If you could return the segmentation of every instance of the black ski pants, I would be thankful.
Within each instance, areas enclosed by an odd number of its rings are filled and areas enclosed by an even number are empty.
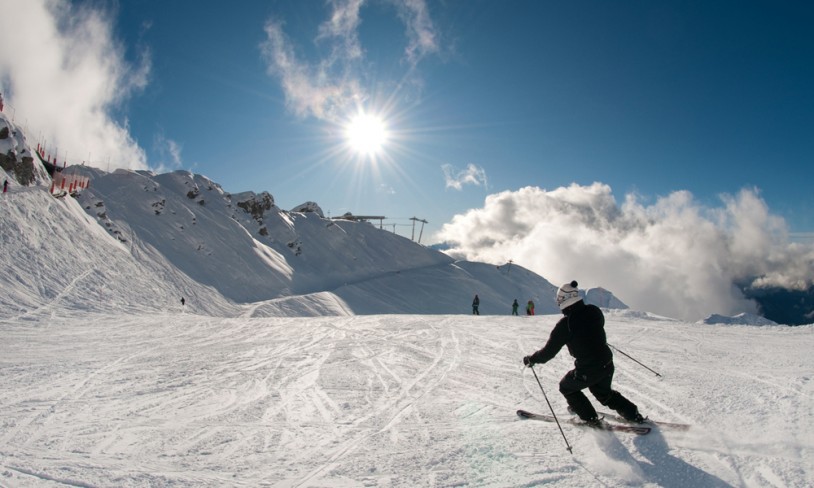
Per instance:
[[[633,419],[638,412],[637,406],[611,387],[615,369],[612,360],[607,365],[575,369],[568,372],[560,381],[559,388],[573,412],[583,420],[589,420],[597,417],[597,412],[583,391],[586,387],[601,404],[617,412],[626,419]]]

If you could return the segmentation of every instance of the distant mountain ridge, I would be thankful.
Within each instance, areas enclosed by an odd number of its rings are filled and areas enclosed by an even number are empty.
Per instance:
[[[590,303],[603,308],[622,309],[628,309],[628,306],[616,297],[615,297],[613,293],[601,287],[597,287],[595,288],[591,288],[580,294],[584,295],[584,299],[586,303]]]
[[[698,322],[701,324],[716,324],[739,325],[750,325],[761,326],[780,325],[775,322],[760,316],[754,314],[742,313],[735,316],[725,316],[717,314],[713,314]]]
[[[508,313],[512,299],[530,296],[543,302],[541,292],[553,297],[554,286],[520,266],[503,274],[493,266],[474,263],[457,263],[445,254],[430,250],[405,238],[363,222],[324,219],[317,204],[310,202],[297,206],[297,212],[281,210],[267,192],[230,194],[206,177],[183,171],[157,175],[147,172],[118,171],[108,174],[92,168],[70,168],[91,178],[91,186],[77,198],[82,208],[122,244],[137,242],[155,251],[194,281],[214,289],[231,301],[246,304],[330,292],[338,300],[334,308],[345,313],[449,313],[466,311],[474,293],[482,294],[485,313],[498,313],[497,302]],[[416,303],[402,303],[398,297],[398,289],[405,286],[427,289],[426,299]],[[255,312],[285,309],[272,306],[257,306]],[[551,305],[542,309],[555,311],[552,298]]]
[[[760,313],[765,317],[779,324],[802,325],[814,323],[814,286],[800,290],[790,290],[777,287],[763,288],[742,287],[743,292],[746,297],[757,302]]]

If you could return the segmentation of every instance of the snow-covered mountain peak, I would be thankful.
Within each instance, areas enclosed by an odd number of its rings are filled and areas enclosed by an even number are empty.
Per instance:
[[[760,326],[779,325],[775,322],[754,314],[746,313],[742,313],[734,316],[726,316],[717,314],[713,314],[697,322],[700,324],[714,324],[737,325],[749,325]]]
[[[42,307],[56,296],[88,309],[115,307],[157,309],[175,304],[182,295],[190,308],[212,315],[232,315],[238,313],[305,316],[331,314],[414,313],[468,313],[473,293],[480,293],[482,314],[509,314],[513,299],[536,301],[538,313],[558,312],[553,300],[555,288],[543,278],[517,265],[508,274],[489,264],[458,262],[442,253],[362,221],[325,219],[318,203],[308,201],[288,212],[278,207],[269,191],[229,193],[209,178],[186,171],[158,174],[148,171],[118,170],[108,173],[92,167],[71,166],[63,172],[88,178],[90,186],[73,194],[74,198],[54,198],[44,185],[13,194],[15,209],[4,216],[20,238],[17,244],[7,243],[2,265],[25,276],[27,270],[9,256],[23,252],[27,236],[49,236],[37,239],[38,255],[45,260],[37,266],[40,285],[25,279],[17,294],[27,299],[17,301],[11,293],[4,304],[25,309]],[[21,286],[5,279],[5,288]],[[68,289],[66,280],[77,280]]]

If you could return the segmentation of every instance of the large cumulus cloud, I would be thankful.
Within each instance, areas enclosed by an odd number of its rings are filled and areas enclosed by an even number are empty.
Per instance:
[[[814,254],[813,246],[789,242],[785,221],[772,215],[756,189],[744,189],[736,195],[721,195],[720,206],[710,207],[697,202],[689,192],[678,191],[647,204],[635,194],[626,195],[622,203],[618,203],[608,185],[596,183],[589,186],[572,185],[549,191],[534,186],[487,196],[483,207],[458,215],[439,232],[439,238],[452,244],[451,254],[465,259],[502,263],[511,259],[558,284],[577,279],[584,286],[601,286],[611,290],[631,307],[685,320],[694,320],[713,313],[756,312],[756,305],[744,297],[738,285],[773,286],[801,289],[811,285]]]

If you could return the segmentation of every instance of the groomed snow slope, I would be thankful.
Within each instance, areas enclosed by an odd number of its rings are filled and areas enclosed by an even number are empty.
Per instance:
[[[558,316],[373,315],[349,317],[228,319],[182,313],[125,315],[55,310],[0,321],[0,487],[225,487],[486,486],[490,487],[693,486],[805,487],[814,485],[814,446],[812,362],[813,327],[698,326],[626,311],[608,313],[608,342],[663,374],[661,379],[617,353],[616,387],[654,419],[692,423],[690,432],[657,429],[646,437],[598,432],[563,425],[574,454],[570,454],[555,424],[518,419],[516,408],[547,411],[539,387],[520,358],[542,345]],[[536,370],[556,411],[564,416],[565,405],[556,383],[571,364],[565,352]]]

